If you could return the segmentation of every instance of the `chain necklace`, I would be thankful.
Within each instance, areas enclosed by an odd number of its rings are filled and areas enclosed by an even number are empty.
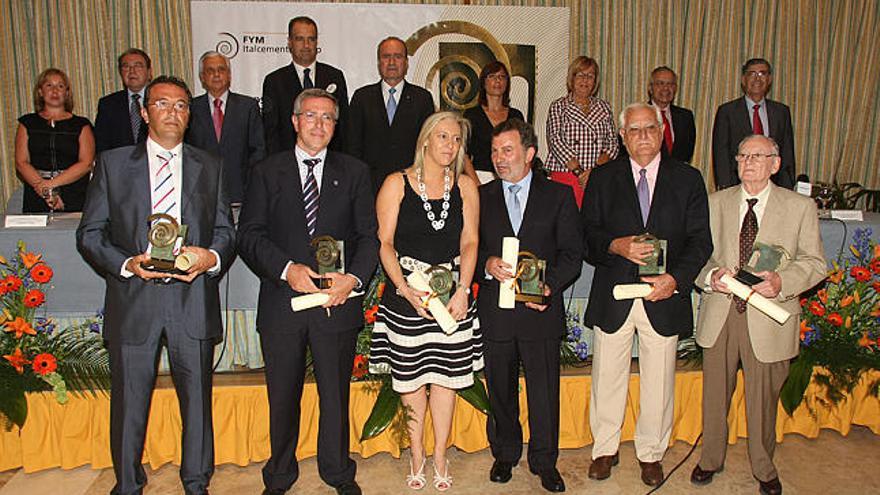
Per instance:
[[[431,224],[432,228],[436,231],[443,229],[448,215],[451,185],[450,172],[449,167],[445,167],[444,176],[444,192],[442,197],[443,201],[439,220],[437,220],[434,212],[428,198],[425,185],[422,179],[422,169],[420,166],[417,171],[417,180],[419,192],[419,196],[423,203],[423,207],[426,212],[427,217]]]

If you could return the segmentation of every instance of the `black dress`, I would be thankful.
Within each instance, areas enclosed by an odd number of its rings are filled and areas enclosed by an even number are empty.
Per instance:
[[[494,168],[491,159],[491,139],[493,127],[481,104],[466,110],[463,115],[471,124],[471,134],[467,144],[467,152],[471,157],[475,170],[480,170],[494,172]],[[512,107],[508,107],[508,119],[513,118],[524,120],[523,114],[518,110]]]
[[[67,119],[54,121],[54,125],[36,113],[22,115],[18,120],[27,129],[30,162],[44,179],[49,179],[79,161],[79,139],[84,126],[92,126],[88,119],[75,115]],[[89,179],[88,173],[77,181],[59,188],[58,193],[64,204],[64,211],[82,211]],[[49,212],[49,208],[45,201],[31,187],[27,186],[24,188],[22,212],[27,213]]]
[[[399,296],[391,286],[383,293],[372,335],[369,365],[371,373],[391,373],[393,390],[399,393],[413,392],[423,385],[434,383],[452,389],[467,388],[473,384],[473,372],[483,368],[481,333],[475,303],[472,299],[466,317],[458,322],[459,328],[450,335],[446,334],[434,320],[422,318],[404,297]],[[400,206],[394,242],[404,275],[408,275],[418,261],[429,265],[450,264],[459,256],[460,237],[463,226],[462,201],[458,185],[454,184],[450,192],[449,213],[443,229],[435,230],[429,221],[421,199],[406,180],[406,174],[402,172],[405,183],[405,193]],[[432,210],[439,220],[442,209],[442,199],[430,200]]]

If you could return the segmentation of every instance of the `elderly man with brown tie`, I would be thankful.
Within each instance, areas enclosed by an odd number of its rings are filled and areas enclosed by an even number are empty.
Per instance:
[[[760,135],[745,137],[739,145],[736,157],[741,185],[714,193],[709,197],[710,220],[714,249],[712,256],[697,278],[697,283],[704,289],[697,327],[697,342],[703,349],[703,445],[701,459],[690,476],[693,484],[704,485],[710,483],[714,475],[723,469],[728,437],[728,411],[736,383],[738,364],[743,368],[749,457],[753,475],[759,482],[761,495],[778,495],[783,492],[772,460],[776,439],[776,417],[779,392],[788,375],[789,360],[797,355],[799,347],[799,294],[820,282],[825,275],[825,263],[815,204],[808,198],[773,184],[769,178],[779,170],[781,160],[777,144],[770,138]],[[721,277],[745,266],[751,257],[755,243],[781,247],[786,254],[776,270],[760,271],[754,274],[763,280],[751,286],[754,291],[780,305],[793,315],[782,325],[740,299],[731,296],[728,286],[721,281]]]

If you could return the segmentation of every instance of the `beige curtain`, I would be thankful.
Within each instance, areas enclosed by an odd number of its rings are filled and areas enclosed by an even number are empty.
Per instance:
[[[755,55],[769,59],[775,68],[771,98],[788,104],[792,110],[798,171],[816,180],[855,181],[872,188],[880,187],[877,159],[880,152],[880,103],[877,96],[880,80],[880,0],[811,1],[807,0],[600,0],[587,2],[532,0],[484,2],[420,2],[425,3],[467,3],[491,5],[530,5],[569,6],[571,10],[570,53],[594,56],[602,67],[600,94],[618,111],[629,102],[645,100],[647,75],[656,65],[668,65],[679,73],[678,104],[693,109],[697,122],[697,147],[694,162],[711,185],[711,130],[716,106],[740,95],[740,64]],[[151,55],[155,74],[177,74],[192,84],[189,0],[0,0],[0,92],[4,101],[0,108],[0,158],[4,167],[0,182],[3,203],[19,182],[14,170],[14,139],[18,116],[32,111],[33,84],[40,71],[52,65],[67,71],[77,98],[75,112],[94,120],[98,97],[122,87],[116,69],[116,55],[130,46],[141,47]]]

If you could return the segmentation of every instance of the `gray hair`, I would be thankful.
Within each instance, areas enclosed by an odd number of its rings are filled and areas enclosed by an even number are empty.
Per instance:
[[[643,109],[651,111],[655,114],[656,121],[658,126],[662,126],[662,116],[658,108],[646,103],[640,102],[636,102],[628,105],[619,113],[619,128],[624,130],[626,117],[629,112],[640,109]]]
[[[339,115],[339,105],[335,96],[324,89],[316,88],[311,88],[301,91],[294,101],[293,112],[294,115],[300,115],[302,112],[302,104],[306,99],[315,98],[326,98],[332,101],[334,105],[334,120],[338,121]]]
[[[228,57],[216,51],[210,50],[202,54],[199,59],[199,73],[201,74],[204,70],[204,62],[207,58],[214,57],[221,57],[225,62],[227,66],[231,72],[231,66],[230,61]]]
[[[780,149],[778,144],[772,137],[766,136],[759,134],[750,134],[742,139],[739,143],[737,147],[737,151],[740,152],[744,144],[748,141],[755,139],[763,138],[765,140],[770,143],[773,148],[775,155],[780,156]]]

